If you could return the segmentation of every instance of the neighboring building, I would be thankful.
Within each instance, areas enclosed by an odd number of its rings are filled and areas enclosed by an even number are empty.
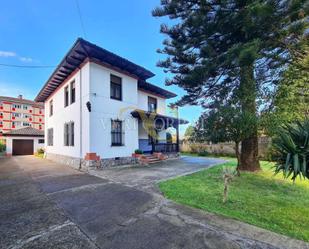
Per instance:
[[[183,120],[166,116],[166,99],[175,97],[177,95],[147,82],[146,80],[155,74],[140,66],[82,39],[78,39],[50,77],[37,96],[35,100],[39,102],[45,102],[45,120],[46,156],[50,159],[77,166],[83,165],[84,161],[101,159],[102,165],[117,164],[126,164],[132,162],[132,154],[137,148],[147,152],[169,152],[178,153],[178,144],[166,144],[166,129],[173,126],[177,132],[179,142],[179,124],[187,122]]]
[[[12,130],[19,129],[25,127],[32,127],[36,129],[44,131],[44,104],[25,99],[24,100],[21,94],[18,98],[0,96],[0,134],[8,132]]]
[[[6,139],[6,154],[7,156],[16,155],[33,155],[39,149],[44,148],[44,132],[43,130],[39,130],[31,127],[25,127],[18,129],[12,130],[3,134],[3,137],[7,138]]]

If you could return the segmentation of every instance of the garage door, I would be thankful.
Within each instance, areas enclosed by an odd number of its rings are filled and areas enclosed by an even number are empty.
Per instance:
[[[14,139],[13,142],[13,155],[32,155],[34,151],[33,148],[33,140],[22,140]]]

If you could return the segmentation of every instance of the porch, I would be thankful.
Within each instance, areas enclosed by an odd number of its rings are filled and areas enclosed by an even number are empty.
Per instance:
[[[152,112],[148,112],[141,110],[136,110],[131,113],[133,117],[138,119],[138,128],[139,148],[144,154],[161,153],[167,154],[170,153],[175,153],[179,152],[179,125],[188,123],[188,121],[182,119],[164,115]],[[174,134],[170,131],[173,130]]]

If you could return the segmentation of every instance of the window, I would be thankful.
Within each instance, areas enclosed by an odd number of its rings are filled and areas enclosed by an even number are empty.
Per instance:
[[[111,140],[112,146],[122,146],[123,144],[123,138],[122,125],[122,121],[118,120],[112,120],[111,123]]]
[[[64,105],[66,108],[69,104],[69,89],[67,85],[64,89]]]
[[[21,114],[19,113],[12,113],[13,117],[17,117],[20,118],[21,116]]]
[[[122,79],[119,77],[112,75],[110,77],[110,97],[113,99],[118,100],[122,100]]]
[[[23,114],[23,118],[32,118],[32,116],[28,114]]]
[[[64,146],[74,146],[74,122],[68,122],[70,123],[65,123],[64,126]]]
[[[31,127],[31,124],[28,122],[23,122],[23,126],[26,127]]]
[[[0,117],[3,118],[3,114],[4,113],[0,112]]]
[[[72,81],[70,84],[71,98],[71,104],[75,103],[75,99],[76,95],[75,97],[76,93],[75,86],[75,81]]]
[[[49,116],[52,116],[53,114],[53,101],[52,99],[49,103]]]
[[[21,109],[21,105],[19,104],[13,104],[13,108],[17,109]]]
[[[26,110],[28,110],[29,106],[27,105],[23,105],[23,109]]]
[[[17,121],[13,121],[12,124],[13,127],[20,127],[21,126],[21,122]]]
[[[48,141],[47,142],[48,146],[53,146],[53,128],[49,128],[51,129],[48,129],[47,134],[47,139]]]
[[[39,139],[38,142],[40,144],[44,144],[45,142],[45,140],[43,139]]]
[[[0,121],[0,126],[3,126],[3,121]]]
[[[64,146],[69,146],[69,125],[70,124],[66,123],[64,125]]]
[[[148,110],[149,112],[153,112],[156,113],[157,111],[157,99],[152,97],[148,96]]]

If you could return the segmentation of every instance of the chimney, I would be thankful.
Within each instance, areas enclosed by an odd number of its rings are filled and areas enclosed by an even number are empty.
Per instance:
[[[23,95],[18,95],[18,97],[19,99],[23,99]]]

